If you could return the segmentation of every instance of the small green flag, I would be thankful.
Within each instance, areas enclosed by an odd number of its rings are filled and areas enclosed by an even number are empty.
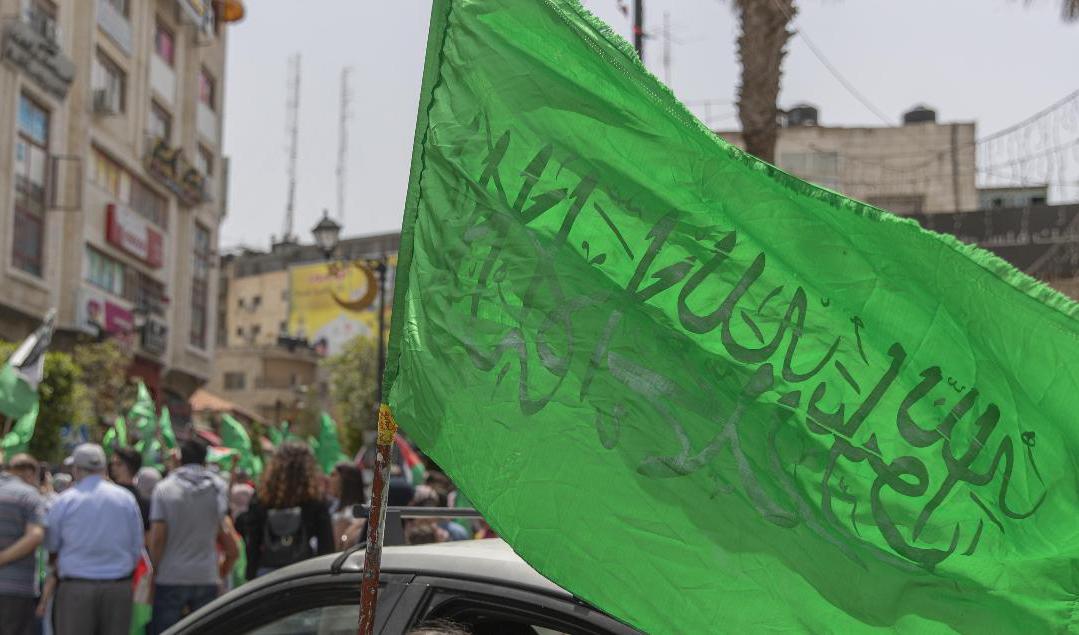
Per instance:
[[[316,446],[312,446],[319,464],[325,474],[330,474],[337,463],[343,460],[347,460],[347,456],[341,451],[337,425],[327,412],[323,411],[320,416],[320,427]]]
[[[113,425],[104,435],[102,443],[103,447],[107,453],[111,454],[112,450],[117,447],[126,447],[128,444],[125,419],[121,416],[118,416]]]
[[[16,420],[14,427],[2,438],[2,446],[5,458],[9,459],[16,454],[27,452],[35,430],[39,407],[36,399],[31,410]]]
[[[158,423],[161,432],[161,436],[166,448],[171,450],[177,447],[177,443],[171,422],[170,410],[166,407],[162,407],[160,416]]]
[[[540,573],[579,597],[646,632],[879,632],[1046,633],[1078,628],[1079,492],[1079,306],[992,255],[793,177],[729,145],[693,117],[640,63],[633,49],[573,0],[434,0],[397,271],[384,394],[402,428],[458,484],[499,534]]]
[[[255,479],[262,471],[262,459],[253,453],[251,441],[247,429],[238,421],[229,414],[222,414],[221,420],[220,434],[223,446],[236,451],[239,456],[238,467],[244,470]]]
[[[38,387],[44,377],[45,355],[53,334],[55,319],[55,310],[50,310],[42,324],[16,348],[0,369],[0,414],[18,420],[34,410],[38,401]]]
[[[288,421],[284,421],[277,425],[268,425],[266,428],[266,434],[271,443],[275,448],[279,446],[287,440],[289,435],[289,427],[290,425]]]
[[[135,427],[139,434],[140,439],[149,439],[156,435],[157,418],[156,407],[148,390],[142,380],[138,380],[136,400],[128,412],[127,421]]]

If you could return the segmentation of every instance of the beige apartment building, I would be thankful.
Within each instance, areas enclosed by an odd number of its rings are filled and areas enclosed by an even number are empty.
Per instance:
[[[977,185],[975,123],[937,123],[935,111],[919,106],[904,115],[904,124],[900,126],[866,127],[834,127],[818,125],[818,113],[815,107],[802,105],[787,112],[786,126],[780,127],[775,157],[777,166],[799,177],[827,188],[902,215],[972,210],[980,206]],[[740,131],[718,131],[719,136],[743,148]]]
[[[144,379],[157,399],[182,417],[190,394],[211,377],[215,338],[218,228],[226,212],[227,161],[221,150],[227,24],[216,19],[210,0],[0,0],[0,160],[0,339],[17,340],[32,330],[51,307],[59,310],[55,346],[64,347],[82,337],[116,337],[133,347],[137,359],[129,373]]]
[[[294,328],[299,307],[293,301],[312,292],[311,288],[296,288],[296,281],[307,279],[296,274],[298,270],[324,269],[329,266],[326,258],[314,244],[302,245],[294,241],[276,242],[269,251],[245,250],[221,256],[218,292],[217,342],[213,377],[206,390],[271,421],[286,419],[296,422],[313,407],[329,408],[327,377],[318,364],[325,351],[316,351],[313,332],[301,332]],[[342,239],[333,260],[343,264],[360,259],[395,257],[399,246],[399,233]],[[387,284],[387,296],[392,297],[392,265]],[[377,301],[368,308],[373,315]]]

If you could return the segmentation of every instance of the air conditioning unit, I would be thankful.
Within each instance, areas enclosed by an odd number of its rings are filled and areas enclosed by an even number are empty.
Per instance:
[[[115,104],[115,100],[111,91],[104,89],[95,89],[92,94],[93,113],[101,115],[114,115],[118,114],[118,110]]]

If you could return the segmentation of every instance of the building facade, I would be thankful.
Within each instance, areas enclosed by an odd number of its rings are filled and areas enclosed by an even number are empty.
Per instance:
[[[331,260],[316,247],[288,241],[275,244],[269,252],[245,250],[221,257],[218,304],[218,329],[213,379],[207,387],[209,391],[245,408],[267,421],[289,420],[295,422],[314,407],[328,407],[328,384],[319,366],[319,360],[332,351],[321,346],[316,322],[308,319],[306,329],[302,307],[311,305],[313,295],[324,293],[318,281],[308,284],[312,271],[319,277],[329,277],[331,273],[354,268],[351,263],[371,259],[383,259],[389,263],[386,286],[386,330],[393,287],[393,270],[400,239],[399,233],[343,239]],[[366,303],[358,312],[363,313],[364,321],[375,325],[380,304],[377,294],[366,295],[375,280],[357,278],[357,288],[347,290],[366,298]],[[332,328],[351,322],[342,318],[350,311],[331,300],[323,304],[315,304],[332,307],[329,314],[338,318],[326,320],[325,327]],[[374,335],[374,329],[362,327],[348,333]]]
[[[775,157],[778,167],[808,181],[902,215],[960,211],[977,208],[979,201],[977,186],[975,123],[957,123],[938,123],[934,112],[922,107],[906,113],[904,125],[888,127],[831,127],[818,125],[817,109],[802,105],[788,113],[787,123],[779,131]],[[718,131],[719,135],[733,144],[744,147],[740,131]]]
[[[226,212],[227,161],[221,150],[227,25],[216,21],[210,3],[203,0],[0,0],[0,149],[0,203],[0,337],[15,341],[31,331],[50,308],[58,309],[57,346],[81,337],[116,337],[132,346],[136,358],[130,373],[143,379],[158,400],[183,413],[188,396],[211,376],[215,337],[218,228]]]

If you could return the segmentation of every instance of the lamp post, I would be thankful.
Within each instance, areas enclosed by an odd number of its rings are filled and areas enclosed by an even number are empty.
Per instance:
[[[385,254],[377,259],[364,259],[365,267],[378,273],[379,285],[378,331],[378,356],[376,384],[377,403],[379,407],[378,428],[371,506],[368,524],[367,547],[365,553],[360,603],[359,630],[360,635],[371,635],[373,631],[377,602],[385,512],[388,490],[391,451],[396,427],[388,416],[382,417],[381,406],[383,402],[382,381],[385,362],[385,300],[387,264]],[[313,229],[316,242],[327,260],[331,260],[339,241],[340,225],[328,217],[328,213],[324,210],[323,217]]]

